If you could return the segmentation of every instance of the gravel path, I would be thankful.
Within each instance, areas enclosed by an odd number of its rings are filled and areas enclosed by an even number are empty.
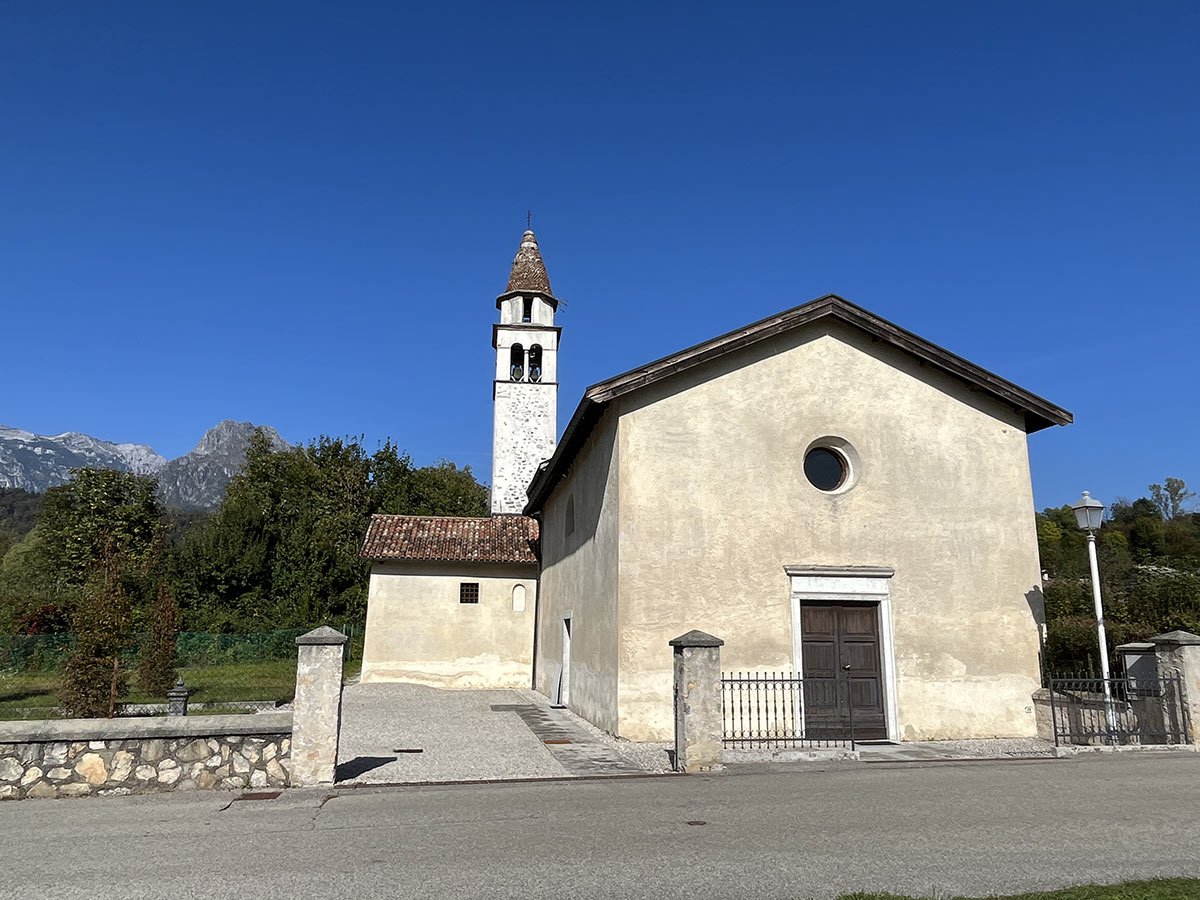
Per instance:
[[[351,684],[344,689],[338,780],[371,783],[467,781],[669,772],[671,768],[670,743],[635,743],[611,736],[568,710],[550,708],[548,698],[531,690],[448,690],[409,684]],[[1037,739],[996,739],[902,743],[898,745],[859,745],[863,761],[929,761],[955,759],[1053,756],[1051,744]],[[554,730],[552,737],[571,739],[549,747],[541,739]],[[522,716],[515,707],[537,706],[535,714]],[[407,749],[423,751],[419,753],[399,752]]]
[[[569,711],[551,708],[547,698],[531,690],[448,690],[409,684],[350,684],[343,691],[343,718],[339,756],[338,780],[371,783],[491,780],[665,772],[670,770],[669,744],[640,744],[614,738]],[[554,727],[556,721],[570,744],[548,747],[532,728]],[[524,717],[510,707],[537,706],[537,715]],[[404,749],[420,749],[421,753],[400,753]]]
[[[409,684],[359,684],[347,686],[343,693],[343,718],[339,754],[338,781],[378,782],[411,782],[489,780],[566,776],[567,772],[517,715],[491,711],[491,705],[527,702],[523,692],[503,690],[454,691]],[[397,749],[421,749],[422,753],[396,753]]]

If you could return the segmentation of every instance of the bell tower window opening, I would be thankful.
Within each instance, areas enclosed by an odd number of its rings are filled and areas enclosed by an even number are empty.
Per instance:
[[[529,350],[528,371],[529,381],[534,382],[540,382],[542,378],[542,346],[534,343]]]
[[[532,321],[532,313],[533,299],[530,297],[522,297],[522,316],[521,321],[524,323],[528,323]]]
[[[523,346],[518,343],[512,345],[510,352],[510,379],[515,382],[524,380],[525,366],[525,354]]]

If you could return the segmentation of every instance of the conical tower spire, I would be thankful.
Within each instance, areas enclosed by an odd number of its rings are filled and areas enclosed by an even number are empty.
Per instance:
[[[492,345],[497,355],[493,391],[494,413],[491,498],[490,504],[492,515],[522,514],[528,501],[527,490],[540,463],[554,455],[557,431],[557,361],[561,330],[554,322],[559,300],[552,296],[549,278],[533,230],[525,231],[513,263],[506,289],[496,300],[500,320],[493,325]]]
[[[505,293],[518,292],[538,293],[553,297],[547,272],[533,230],[527,230],[524,234],[519,248],[514,260]]]

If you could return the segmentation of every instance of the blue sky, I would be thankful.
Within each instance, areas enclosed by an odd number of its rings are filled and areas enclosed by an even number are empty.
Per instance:
[[[1198,4],[1089,3],[505,4],[293,3],[6,3],[0,6],[0,287],[7,377],[0,422],[48,434],[72,429],[180,455],[222,417],[274,425],[293,442],[325,433],[393,437],[421,463],[445,456],[490,477],[492,320],[530,208],[555,291],[564,298],[560,428],[590,383],[830,291],[839,294],[1075,412],[1077,422],[1030,438],[1038,507],[1073,501],[1085,487],[1102,499],[1137,495],[1169,474],[1200,482],[1197,371],[1200,269]]]

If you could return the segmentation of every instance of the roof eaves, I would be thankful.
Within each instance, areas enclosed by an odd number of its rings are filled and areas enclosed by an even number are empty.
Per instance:
[[[587,389],[551,457],[539,467],[527,490],[528,501],[523,511],[525,516],[534,516],[541,512],[542,506],[555,485],[565,472],[555,475],[563,465],[563,460],[573,458],[602,414],[609,401],[597,401],[588,396],[591,389]]]
[[[903,350],[948,373],[991,393],[1036,419],[1036,427],[1026,428],[1029,433],[1053,425],[1067,425],[1073,423],[1073,416],[1070,412],[967,360],[842,298],[837,298],[839,302],[830,309],[831,314]]]
[[[770,337],[828,316],[833,316],[1009,403],[1026,414],[1026,430],[1030,433],[1052,425],[1066,425],[1073,422],[1073,415],[1068,411],[898,326],[835,294],[831,293],[649,363],[588,387],[554,454],[538,472],[529,487],[525,515],[538,513],[554,483],[566,472],[558,472],[574,454],[603,409],[612,400],[668,377]]]

